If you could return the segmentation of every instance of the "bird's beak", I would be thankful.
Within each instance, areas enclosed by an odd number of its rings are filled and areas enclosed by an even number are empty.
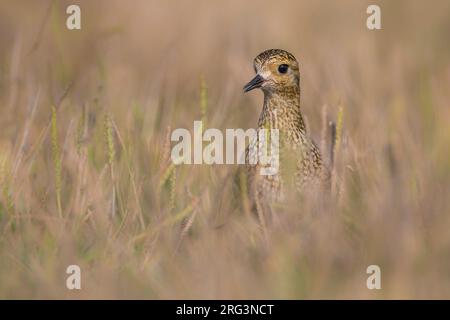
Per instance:
[[[251,81],[244,86],[244,92],[247,92],[252,90],[256,88],[260,88],[264,82],[265,81],[263,77],[258,74],[251,80]]]

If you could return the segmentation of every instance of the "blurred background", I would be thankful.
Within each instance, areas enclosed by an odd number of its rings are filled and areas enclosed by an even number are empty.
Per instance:
[[[246,1],[24,1],[0,0],[0,298],[106,298],[170,299],[185,298],[283,299],[338,298],[345,299],[450,298],[450,90],[450,1]],[[300,63],[303,112],[315,141],[325,141],[328,120],[338,123],[338,139],[334,169],[336,195],[330,205],[319,209],[307,200],[292,196],[286,206],[279,209],[280,225],[270,227],[268,241],[264,241],[255,218],[237,207],[229,186],[236,166],[173,166],[169,161],[171,130],[178,128],[193,130],[193,121],[203,119],[207,128],[255,128],[263,102],[260,91],[244,95],[241,87],[254,76],[252,61],[257,54],[269,48],[282,48],[294,54]],[[66,289],[66,268],[73,263],[82,269],[82,291]],[[371,3],[381,6],[382,31],[366,29],[366,9]],[[81,6],[81,30],[66,30],[66,7],[72,3]],[[382,290],[366,289],[366,267],[373,264],[381,267]],[[329,142],[324,142],[321,150],[327,158]]]

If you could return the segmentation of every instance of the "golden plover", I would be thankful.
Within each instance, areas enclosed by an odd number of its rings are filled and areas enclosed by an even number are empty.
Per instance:
[[[256,146],[251,142],[246,151],[246,160],[248,171],[248,185],[251,198],[257,197],[266,204],[281,201],[284,196],[284,191],[291,183],[298,190],[303,190],[313,185],[319,186],[328,185],[330,178],[330,172],[323,163],[321,155],[318,148],[308,135],[302,115],[300,105],[300,80],[299,65],[292,53],[279,49],[270,49],[259,54],[254,60],[254,67],[256,75],[244,88],[245,92],[258,88],[264,92],[264,101],[263,108],[258,121],[258,129],[279,129],[279,151],[280,165],[277,175],[260,175],[261,164],[251,165],[251,158],[256,156],[257,152],[252,152]]]

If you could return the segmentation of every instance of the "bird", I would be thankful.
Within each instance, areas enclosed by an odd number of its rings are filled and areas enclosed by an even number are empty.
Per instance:
[[[279,135],[279,169],[276,174],[268,175],[260,175],[260,168],[265,167],[254,158],[258,156],[257,138],[250,142],[245,152],[245,157],[247,176],[247,187],[253,206],[270,207],[274,203],[283,202],[287,189],[293,188],[299,192],[307,190],[313,190],[313,185],[323,189],[330,184],[330,171],[324,163],[319,149],[307,132],[300,103],[300,80],[299,63],[293,54],[281,49],[269,49],[257,55],[253,62],[254,69],[256,76],[243,87],[245,93],[255,89],[261,89],[264,95],[263,107],[258,120],[258,129],[278,129]]]

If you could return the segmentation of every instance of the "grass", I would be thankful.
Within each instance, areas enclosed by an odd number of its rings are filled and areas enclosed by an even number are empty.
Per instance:
[[[135,1],[132,6],[118,1],[82,1],[82,31],[65,30],[65,4],[56,0],[45,6],[32,2],[0,3],[1,39],[4,44],[0,59],[0,298],[236,298],[344,298],[390,299],[395,298],[450,298],[450,198],[450,164],[449,93],[450,47],[446,38],[450,8],[446,1],[437,1],[431,6],[419,1],[382,2],[382,31],[369,31],[364,27],[366,3],[359,1],[333,4],[327,1],[267,3],[256,13],[252,5],[234,1],[222,4],[200,1],[177,4],[162,1],[152,7],[145,1]],[[227,165],[172,165],[170,135],[176,127],[192,130],[193,120],[202,120],[205,128],[250,128],[256,125],[262,103],[262,93],[243,94],[242,87],[253,75],[251,62],[256,54],[270,47],[281,47],[294,53],[300,61],[303,111],[313,137],[317,137],[327,159],[333,151],[334,197],[326,202],[289,193],[285,204],[276,208],[277,224],[266,224],[262,233],[258,217],[251,214],[246,194],[234,195],[231,182],[239,166]],[[72,264],[81,266],[82,290],[67,290],[65,269]],[[373,264],[381,266],[382,290],[368,290],[366,268]],[[279,6],[290,8],[280,14]],[[328,132],[335,134],[334,145]]]
[[[63,216],[62,212],[61,197],[61,186],[62,182],[61,171],[61,157],[59,144],[58,137],[57,114],[56,107],[52,107],[51,130],[51,135],[52,151],[54,172],[55,180],[55,191],[57,208],[59,217],[62,218]]]

